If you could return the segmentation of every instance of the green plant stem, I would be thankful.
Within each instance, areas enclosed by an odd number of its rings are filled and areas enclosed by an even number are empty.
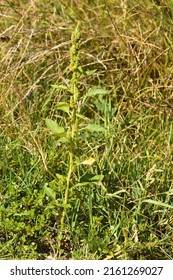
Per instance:
[[[73,171],[73,147],[72,138],[70,142],[69,159],[69,168],[67,178],[67,182],[65,190],[64,203],[64,209],[62,213],[61,222],[61,232],[63,231],[64,227],[64,223],[66,211],[66,207],[68,202],[69,189],[71,176]]]
[[[74,143],[78,120],[77,121],[77,116],[76,111],[77,113],[78,92],[77,84],[79,75],[78,72],[78,65],[79,49],[80,29],[79,31],[80,25],[79,27],[80,23],[78,23],[76,28],[74,32],[72,34],[72,39],[71,37],[72,45],[70,51],[70,65],[69,70],[72,74],[72,76],[70,82],[70,94],[71,92],[70,105],[71,112],[70,115],[71,123],[70,127],[70,132],[68,137],[69,143],[69,168],[67,176],[67,182],[65,190],[64,202],[64,206],[61,219],[61,234],[63,231],[66,212],[68,201],[69,194],[70,182],[74,168]]]

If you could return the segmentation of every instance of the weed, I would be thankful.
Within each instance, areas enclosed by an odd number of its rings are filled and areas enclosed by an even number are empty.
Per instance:
[[[116,0],[80,1],[21,1],[17,4],[2,0],[0,6],[1,10],[0,59],[0,190],[0,259],[54,259],[58,258],[93,259],[173,259],[172,231],[173,227],[172,196],[172,63],[173,56],[172,41],[172,1],[154,1],[144,0],[120,1]],[[76,40],[78,36],[75,26],[79,20],[81,24],[81,41]]]

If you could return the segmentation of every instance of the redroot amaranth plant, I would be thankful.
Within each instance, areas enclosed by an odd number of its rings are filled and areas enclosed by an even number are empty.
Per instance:
[[[65,190],[64,205],[67,205],[68,201],[68,197],[70,182],[74,166],[74,147],[75,135],[78,127],[77,108],[78,97],[79,93],[78,91],[77,84],[79,77],[78,63],[79,53],[80,30],[80,24],[79,21],[75,30],[72,34],[72,39],[71,37],[72,45],[70,51],[70,65],[69,70],[72,74],[72,76],[70,82],[70,91],[71,95],[70,102],[70,117],[71,121],[70,128],[69,132],[67,136],[69,144],[69,168],[67,176],[67,182]],[[64,224],[64,220],[66,212],[66,207],[64,207],[61,220],[61,230],[63,230]]]
[[[74,170],[74,162],[78,160],[74,160],[75,156],[74,150],[75,144],[77,140],[78,122],[78,118],[82,116],[79,114],[78,105],[79,94],[78,85],[79,79],[82,71],[79,65],[80,41],[80,24],[78,21],[76,28],[72,34],[71,40],[72,44],[70,51],[70,58],[69,73],[70,77],[69,87],[62,85],[54,85],[54,87],[68,91],[70,94],[70,102],[68,103],[60,102],[57,106],[59,110],[62,110],[68,113],[69,119],[68,127],[68,131],[66,133],[64,127],[58,126],[56,122],[50,119],[46,119],[46,123],[48,128],[57,136],[61,138],[65,138],[67,144],[69,155],[68,171],[65,180],[66,180],[65,187],[63,202],[61,205],[56,200],[56,194],[49,188],[45,187],[45,190],[49,196],[53,199],[56,206],[61,206],[63,210],[62,211],[60,223],[60,233],[58,237],[58,247],[60,250],[60,247],[64,229],[65,229],[65,217],[67,213],[67,208],[69,204],[69,197],[70,183],[72,178],[72,174]],[[105,133],[106,129],[100,125],[96,124],[90,122],[87,126],[83,127],[86,131],[97,133]],[[102,96],[109,93],[106,89],[96,88],[92,88],[86,95],[88,98],[98,96]],[[94,184],[99,185],[102,180],[104,176],[101,174],[96,174],[94,177],[91,173],[91,178],[82,183],[82,185],[89,185]],[[90,158],[79,163],[90,166],[95,162],[95,158]],[[64,177],[60,174],[57,174],[59,178]]]
[[[79,91],[78,92],[77,84],[80,76],[78,60],[79,59],[80,39],[80,24],[78,21],[76,28],[72,34],[71,41],[72,45],[70,49],[70,59],[69,74],[71,75],[70,84],[69,88],[63,85],[56,85],[56,88],[62,89],[62,88],[70,92],[70,103],[61,103],[61,106],[58,108],[69,113],[69,129],[66,134],[64,127],[58,126],[56,122],[50,119],[46,119],[46,124],[49,129],[57,136],[61,138],[65,136],[67,144],[69,148],[69,163],[68,172],[66,178],[66,182],[64,198],[63,205],[62,203],[63,208],[60,225],[61,232],[59,236],[58,240],[62,240],[62,234],[64,229],[64,225],[66,213],[68,202],[70,182],[74,168],[74,152],[75,138],[78,127],[77,107]],[[51,197],[55,196],[49,193],[52,191],[46,187],[47,192]]]

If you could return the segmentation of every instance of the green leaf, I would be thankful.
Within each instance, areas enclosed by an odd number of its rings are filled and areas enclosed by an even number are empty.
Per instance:
[[[73,186],[73,189],[75,187],[79,187],[89,185],[92,183],[90,182],[81,182],[83,183],[78,183]]]
[[[81,114],[76,113],[77,117],[86,121],[90,121],[90,119]]]
[[[67,143],[68,139],[66,137],[62,137],[60,138],[56,141],[56,145],[59,146],[63,143],[63,144],[66,143]]]
[[[23,212],[19,213],[15,213],[14,216],[21,216],[19,217],[26,216],[30,216],[30,211],[26,211],[26,210]]]
[[[44,188],[45,193],[51,198],[54,200],[56,200],[56,194],[51,188],[47,187],[47,184],[45,184],[43,188]]]
[[[96,186],[100,185],[101,181],[102,180],[94,180],[96,181],[92,180],[94,181],[84,182],[78,183],[73,186],[73,188],[78,187],[89,186],[96,185]]]
[[[69,114],[69,109],[70,105],[69,104],[64,102],[60,102],[57,107],[57,109],[61,110]]]
[[[143,200],[142,203],[144,202],[153,204],[159,206],[163,206],[164,207],[173,209],[173,205],[171,205],[164,203],[160,201],[156,201],[151,199],[145,199],[147,200]]]
[[[67,208],[71,208],[71,205],[69,204],[63,204],[57,203],[56,205],[59,207]]]
[[[104,132],[107,130],[99,125],[94,124],[90,124],[88,125],[83,129],[85,129],[91,132]]]
[[[93,70],[86,71],[85,74],[86,76],[90,76],[91,75],[97,71],[97,69],[93,69]]]
[[[111,197],[112,197],[123,198],[117,194],[126,193],[128,192],[125,190],[119,190],[119,191],[112,193],[107,193],[106,196]]]
[[[102,175],[96,175],[91,178],[90,177],[90,181],[102,181],[104,177],[104,175],[100,174]]]
[[[54,200],[52,200],[47,204],[46,209],[53,209],[51,210],[55,209],[56,205],[57,205],[58,201],[53,199]]]
[[[57,122],[50,119],[46,119],[46,125],[49,130],[54,134],[60,137],[65,137],[66,135],[65,131],[64,133],[64,128],[59,126],[58,126]]]
[[[83,73],[83,70],[81,66],[79,66],[78,69],[80,73]]]
[[[110,91],[105,89],[106,88],[94,88],[96,87],[92,88],[87,92],[86,96],[92,96],[101,95],[105,95],[110,93]]]
[[[59,84],[61,85],[55,85],[57,84],[53,85],[52,84],[52,88],[65,90],[69,90],[69,88],[67,86],[63,85]]]
[[[57,173],[56,172],[56,176],[60,181],[65,182],[66,182],[66,177],[61,174]]]

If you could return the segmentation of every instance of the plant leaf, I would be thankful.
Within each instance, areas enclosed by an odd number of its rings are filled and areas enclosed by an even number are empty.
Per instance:
[[[51,188],[47,187],[47,184],[45,184],[43,188],[44,188],[45,193],[51,198],[54,200],[56,200],[56,195],[55,190],[54,192]]]
[[[79,113],[75,114],[77,115],[77,117],[86,121],[90,121],[90,119],[81,114],[77,114]]]
[[[92,96],[101,95],[105,95],[110,93],[110,91],[105,89],[106,88],[96,88],[95,87],[91,88],[87,93],[86,96]]]
[[[65,131],[64,133],[64,128],[57,125],[57,122],[50,119],[46,119],[46,125],[49,130],[54,134],[60,137],[65,137],[66,135]]]
[[[87,159],[80,163],[80,164],[87,165],[91,165],[96,161],[95,158],[94,158],[91,157]]]
[[[112,193],[107,193],[106,196],[108,197],[112,197],[123,198],[121,197],[117,194],[126,193],[128,192],[125,190],[119,190],[119,191]]]
[[[142,203],[144,202],[149,203],[156,205],[161,206],[168,208],[172,208],[173,210],[173,205],[171,205],[164,203],[160,201],[156,201],[151,199],[145,199],[147,200],[143,200]]]
[[[53,85],[52,84],[52,88],[58,89],[69,90],[69,88],[67,86],[59,84],[60,85],[55,85],[57,84]]]
[[[57,173],[56,172],[56,176],[60,181],[65,182],[66,181],[66,177],[61,174]]]
[[[85,186],[91,184],[91,182],[80,182],[82,183],[78,183],[73,186],[74,189],[74,187],[78,187]]]
[[[104,177],[104,175],[100,174],[101,175],[96,175],[91,178],[90,177],[90,181],[102,181]]]
[[[58,107],[57,105],[57,109],[61,110],[69,114],[69,109],[70,105],[67,103],[63,102],[59,102]]]
[[[87,125],[84,129],[85,129],[92,132],[104,132],[106,129],[105,128],[100,126],[101,125],[92,124]]]
[[[65,137],[61,137],[56,141],[56,145],[59,146],[62,144],[67,143],[68,139]]]
[[[86,77],[87,76],[90,76],[91,75],[97,71],[97,69],[92,69],[94,70],[89,70],[85,72]]]
[[[57,203],[56,205],[59,207],[67,208],[71,208],[71,205],[69,204],[63,204]]]

